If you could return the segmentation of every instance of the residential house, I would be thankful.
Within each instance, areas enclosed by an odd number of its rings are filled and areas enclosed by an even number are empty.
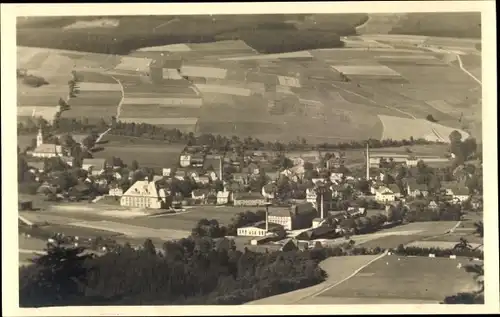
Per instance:
[[[385,203],[395,201],[395,195],[393,191],[387,187],[383,186],[382,186],[378,188],[375,193],[375,197],[376,201],[383,203]]]
[[[215,181],[219,179],[218,174],[214,171],[209,171],[208,174],[208,176],[211,181]]]
[[[463,202],[467,201],[470,197],[470,192],[468,188],[469,187],[461,186],[457,186],[459,187],[452,188],[451,191],[452,196],[454,201],[462,203]]]
[[[184,155],[180,155],[180,166],[183,167],[187,167],[191,165],[191,155],[187,154],[182,154]]]
[[[83,159],[82,165],[82,169],[87,171],[88,172],[92,175],[98,175],[102,173],[105,169],[106,165],[106,160],[104,159],[96,158],[93,158],[89,159]]]
[[[43,172],[45,168],[45,164],[44,161],[28,161],[27,164],[30,172],[35,174]]]
[[[192,198],[196,200],[200,200],[204,201],[207,197],[209,193],[209,190],[207,189],[196,189],[192,191]]]
[[[312,228],[316,228],[323,225],[324,224],[326,220],[324,219],[318,218],[314,218],[312,221]]]
[[[177,170],[174,175],[175,178],[182,181],[183,180],[185,179],[187,175],[186,171],[182,170]]]
[[[305,173],[305,169],[304,166],[300,165],[296,165],[290,169],[293,175],[296,175],[298,179],[303,179]]]
[[[242,185],[244,185],[248,184],[248,175],[243,173],[233,173],[232,176],[234,181]]]
[[[395,199],[400,199],[402,196],[401,191],[398,185],[394,184],[389,184],[387,187],[394,193]]]
[[[202,176],[197,176],[199,177],[195,180],[196,182],[197,183],[203,185],[209,184],[210,183],[210,179],[209,176],[205,175],[200,175]]]
[[[341,186],[334,184],[332,184],[329,188],[332,194],[332,198],[338,198],[342,196],[342,193]]]
[[[270,183],[262,187],[262,192],[261,190],[262,196],[263,196],[267,199],[271,200],[274,199],[278,189],[276,183],[272,182],[274,183]]]
[[[170,168],[163,168],[162,171],[162,176],[167,177],[171,177],[172,173],[172,169]]]
[[[190,161],[190,165],[196,167],[203,167],[205,158],[203,154],[194,154],[193,156],[192,154]]]
[[[251,175],[256,175],[260,174],[260,170],[258,165],[254,163],[250,163],[247,167],[247,173]]]
[[[123,189],[116,183],[111,186],[110,185],[109,191],[109,195],[111,196],[115,196],[119,197],[123,195]]]
[[[408,167],[416,167],[418,165],[419,159],[417,157],[413,156],[408,156],[410,157],[406,158],[405,162]]]
[[[325,179],[321,178],[312,178],[311,180],[315,185],[319,183],[324,183]]]
[[[315,207],[317,203],[317,194],[315,188],[307,188],[306,191],[306,201],[313,204]]]
[[[147,208],[156,209],[167,208],[167,196],[165,190],[161,188],[159,190],[155,183],[150,181],[146,178],[145,180],[136,182],[121,196],[120,201],[120,206],[139,208]]]
[[[233,202],[234,206],[265,206],[267,202],[267,199],[260,193],[254,193],[251,192],[247,193],[235,193],[233,196]]]
[[[407,194],[412,197],[424,196],[425,198],[428,194],[428,189],[426,184],[418,184],[415,179],[410,179],[408,180],[407,181]]]
[[[340,182],[342,181],[344,176],[344,172],[338,168],[336,168],[332,170],[330,176],[330,180],[333,182]]]
[[[269,211],[268,222],[273,223],[281,225],[286,230],[292,230],[293,226],[294,216],[290,208],[286,207],[282,208],[276,207],[272,208],[271,207]]]
[[[439,209],[439,205],[435,202],[437,201],[431,200],[428,205],[427,207],[431,210],[437,210]]]
[[[231,200],[231,192],[225,189],[222,191],[217,192],[217,204],[219,205],[223,205],[228,204]]]
[[[241,227],[237,229],[237,235],[240,236],[247,236],[262,237],[268,235],[272,235],[272,233],[268,232],[266,232],[266,223],[265,221],[261,221],[244,227]],[[273,223],[268,222],[268,227],[269,231],[278,229],[278,228],[282,227],[281,225]]]
[[[326,161],[326,168],[330,170],[333,169],[338,168],[344,164],[344,160],[342,157],[338,156],[334,157],[333,157]]]
[[[294,174],[293,173],[290,169],[284,169],[284,170],[280,172],[280,174],[285,176],[289,178],[292,178],[290,177]]]

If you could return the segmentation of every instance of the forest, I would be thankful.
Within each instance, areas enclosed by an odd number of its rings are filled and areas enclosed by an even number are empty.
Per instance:
[[[18,25],[17,38],[17,45],[82,51],[96,53],[125,55],[136,49],[143,47],[182,43],[197,43],[212,42],[237,35],[246,41],[248,45],[260,52],[287,52],[299,50],[329,47],[342,47],[340,36],[352,35],[356,32],[354,27],[366,21],[366,14],[350,14],[332,15],[326,19],[328,23],[318,24],[318,28],[311,27],[302,29],[296,28],[294,24],[286,23],[290,19],[298,22],[305,20],[308,15],[267,15],[246,15],[210,16],[206,15],[194,16],[150,16],[146,17],[128,16],[111,17],[119,20],[118,28],[66,29],[63,33],[62,28],[80,19],[73,17],[37,20],[30,20]],[[167,22],[173,22],[160,28],[156,27]],[[103,17],[93,17],[97,19]]]
[[[398,34],[417,35],[441,37],[472,38],[481,38],[481,14],[478,12],[455,12],[451,13],[439,12],[426,12],[424,13],[410,13],[401,21],[399,25],[393,28],[389,33],[392,34]]]

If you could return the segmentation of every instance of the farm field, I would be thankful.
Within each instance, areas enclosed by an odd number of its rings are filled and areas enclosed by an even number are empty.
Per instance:
[[[167,145],[161,146],[150,144],[143,145],[141,139],[139,144],[132,145],[130,144],[126,146],[110,143],[103,145],[104,149],[93,154],[94,158],[110,158],[113,156],[120,157],[126,165],[130,165],[134,159],[141,165],[153,168],[160,168],[168,166],[176,165],[180,154],[184,146],[176,145]]]
[[[422,238],[424,236],[417,234],[411,235],[394,235],[384,236],[358,244],[358,246],[369,248],[373,248],[378,247],[386,249],[397,248],[401,244],[405,245],[411,242],[416,241]]]
[[[321,294],[320,296],[340,298],[357,298],[414,299],[441,301],[447,296],[461,292],[475,290],[476,284],[471,274],[466,272],[464,268],[456,268],[461,259],[414,257],[400,257],[396,255],[391,255],[378,260],[361,270],[358,274],[335,287]]]

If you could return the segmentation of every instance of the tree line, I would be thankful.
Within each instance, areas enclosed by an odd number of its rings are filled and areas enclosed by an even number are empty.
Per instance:
[[[421,138],[417,139],[412,138],[400,140],[386,139],[382,140],[370,139],[363,141],[356,141],[331,143],[309,144],[304,138],[298,138],[287,143],[279,142],[266,142],[250,136],[246,137],[217,135],[207,133],[200,135],[196,135],[192,132],[183,132],[178,129],[170,129],[150,124],[144,123],[125,122],[117,121],[115,117],[111,117],[108,123],[102,117],[97,123],[93,123],[87,118],[78,119],[74,118],[57,118],[52,125],[45,120],[41,118],[35,120],[29,119],[24,122],[18,122],[18,134],[35,133],[40,125],[50,128],[58,133],[96,133],[96,131],[105,131],[108,127],[112,127],[110,134],[145,138],[156,140],[161,140],[171,143],[180,143],[190,145],[200,145],[207,146],[213,149],[222,150],[236,149],[257,150],[282,151],[305,150],[333,150],[356,149],[364,148],[368,142],[370,148],[397,147],[416,145],[435,144],[435,143]]]

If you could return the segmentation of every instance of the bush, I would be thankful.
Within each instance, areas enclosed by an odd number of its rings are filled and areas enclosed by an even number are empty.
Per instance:
[[[22,80],[23,84],[33,87],[37,88],[41,86],[49,84],[44,78],[32,75],[26,75],[28,76],[24,76]]]

